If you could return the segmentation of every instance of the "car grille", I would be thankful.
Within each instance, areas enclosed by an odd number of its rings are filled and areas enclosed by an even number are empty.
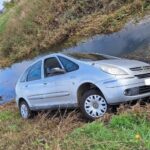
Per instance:
[[[150,86],[139,86],[141,87],[137,87],[126,89],[124,93],[126,96],[133,96],[141,94],[149,93],[150,91]]]
[[[138,67],[130,68],[131,71],[145,71],[150,70],[150,66],[142,66]]]
[[[148,74],[142,74],[136,75],[134,76],[140,78],[138,79],[146,78],[150,77],[150,73],[146,73]]]
[[[139,94],[142,94],[150,92],[150,86],[140,86],[139,89]]]

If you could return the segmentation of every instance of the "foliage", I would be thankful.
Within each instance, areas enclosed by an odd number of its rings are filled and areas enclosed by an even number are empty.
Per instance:
[[[83,1],[79,0],[35,0],[16,0],[15,5],[3,14],[0,18],[0,67],[8,66],[16,61],[21,60],[26,58],[30,58],[35,56],[46,51],[53,51],[55,46],[56,48],[59,44],[59,48],[67,47],[72,45],[88,37],[96,34],[105,33],[109,33],[114,32],[118,30],[124,25],[126,21],[136,16],[141,16],[149,12],[149,0],[92,0],[94,1],[88,0]]]

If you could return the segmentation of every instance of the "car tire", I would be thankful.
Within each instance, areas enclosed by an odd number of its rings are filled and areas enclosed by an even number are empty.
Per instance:
[[[27,102],[23,101],[22,101],[19,106],[19,108],[20,114],[23,119],[28,119],[32,117],[32,113],[33,114],[28,105]]]
[[[89,120],[93,120],[97,119],[101,117],[107,112],[108,106],[108,105],[104,97],[99,91],[95,90],[90,90],[86,92],[85,92],[82,97],[80,101],[79,106],[82,112],[86,119],[87,118]]]

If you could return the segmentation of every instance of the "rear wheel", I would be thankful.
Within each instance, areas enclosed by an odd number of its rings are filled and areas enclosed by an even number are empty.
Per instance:
[[[80,106],[81,110],[86,118],[92,120],[94,120],[103,116],[107,111],[108,106],[106,101],[105,99],[99,91],[94,90],[90,90],[86,92],[85,93],[82,97],[82,98],[80,102]]]
[[[31,118],[32,116],[32,112],[29,107],[28,104],[24,101],[22,101],[19,106],[20,114],[22,118],[27,119]]]

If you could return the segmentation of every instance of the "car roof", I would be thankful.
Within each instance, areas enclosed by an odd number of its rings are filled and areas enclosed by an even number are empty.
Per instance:
[[[76,52],[64,52],[60,53],[55,53],[49,54],[38,59],[33,62],[29,67],[33,65],[39,61],[41,60],[41,61],[50,57],[62,56],[70,59],[76,61],[81,61],[66,54],[71,54],[75,53],[82,54],[95,54],[104,56],[109,57],[110,57],[114,58],[112,57],[120,59],[117,57],[108,55],[99,53],[90,53]]]
[[[53,54],[49,54],[40,58],[36,59],[33,63],[32,62],[30,66],[31,66],[38,62],[48,58],[51,57],[55,57],[59,54],[60,55],[66,56],[60,53],[51,53]]]

